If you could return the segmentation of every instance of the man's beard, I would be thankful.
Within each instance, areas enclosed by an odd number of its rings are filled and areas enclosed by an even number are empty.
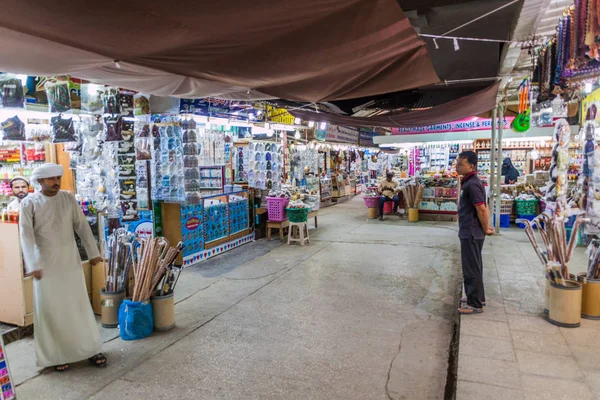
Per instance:
[[[22,200],[23,199],[26,197],[27,197],[28,193],[26,192],[21,192],[16,195],[17,198]]]

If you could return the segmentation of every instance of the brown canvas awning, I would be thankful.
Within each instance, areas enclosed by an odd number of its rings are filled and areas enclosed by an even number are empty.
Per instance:
[[[119,0],[66,2],[58,0],[3,0],[0,16],[0,47],[4,53],[0,60],[0,71],[46,76],[65,74],[101,83],[119,86],[152,94],[185,97],[209,97],[240,99],[259,99],[280,98],[302,101],[318,101],[353,98],[405,90],[439,82],[424,44],[418,37],[395,0],[235,0],[212,2],[192,0],[166,1]]]
[[[326,122],[341,126],[359,126],[400,127],[418,127],[449,122],[481,114],[490,110],[496,106],[496,99],[500,82],[489,87],[467,96],[424,110],[396,113],[392,113],[370,117],[357,117],[308,111],[308,108],[302,109],[288,109],[291,114],[306,121]]]

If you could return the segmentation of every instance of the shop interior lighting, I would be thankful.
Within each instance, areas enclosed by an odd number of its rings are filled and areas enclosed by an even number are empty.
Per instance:
[[[24,87],[27,83],[28,76],[24,74],[19,74],[16,76],[18,80],[19,79],[20,79]]]
[[[325,130],[327,126],[327,123],[325,122],[321,122],[320,125],[320,130]]]
[[[297,117],[294,120],[294,124],[296,125],[300,125],[301,123],[301,119]]]
[[[593,86],[591,82],[586,82],[585,84],[584,91],[587,93],[591,93],[593,89]]]
[[[120,63],[118,63],[120,62],[116,60],[115,59],[114,64],[117,69],[120,69],[121,67]]]
[[[455,37],[453,40],[454,48],[454,50],[457,51],[460,49],[458,41]]]
[[[272,129],[268,129],[266,135],[267,133],[267,137],[271,138],[272,136],[273,138],[274,132]]]
[[[270,123],[266,122],[264,125],[265,129],[270,129]]]
[[[311,128],[313,128],[315,123],[314,121],[309,121],[308,126]]]
[[[297,140],[301,138],[301,135],[299,131],[297,129],[296,132],[294,136]]]

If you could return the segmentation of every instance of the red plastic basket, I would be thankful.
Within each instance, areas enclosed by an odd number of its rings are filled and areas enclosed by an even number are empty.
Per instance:
[[[285,209],[289,202],[289,198],[267,197],[267,202],[268,220],[280,222],[285,220],[287,217],[287,213]]]
[[[380,198],[379,196],[364,196],[363,199],[366,206],[366,207],[371,208],[375,208],[379,206],[379,202]]]

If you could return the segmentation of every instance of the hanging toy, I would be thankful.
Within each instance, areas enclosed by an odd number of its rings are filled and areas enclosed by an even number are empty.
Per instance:
[[[512,128],[514,132],[520,133],[527,132],[530,128],[530,105],[529,101],[530,91],[530,85],[529,78],[525,78],[521,83],[519,87],[519,114],[515,118],[512,123]]]

